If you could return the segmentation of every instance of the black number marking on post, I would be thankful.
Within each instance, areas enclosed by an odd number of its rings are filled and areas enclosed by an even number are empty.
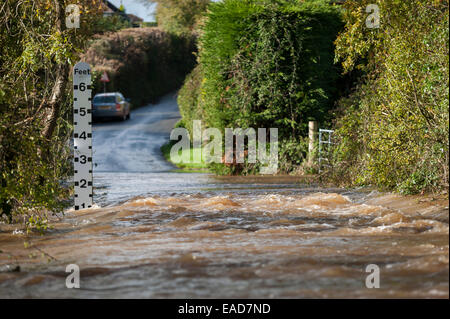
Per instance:
[[[80,183],[80,188],[86,188],[87,186],[86,187],[87,183],[88,182],[84,179],[81,179],[83,180],[80,180],[79,185]]]

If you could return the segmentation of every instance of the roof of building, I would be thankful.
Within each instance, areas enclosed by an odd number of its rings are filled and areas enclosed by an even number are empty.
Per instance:
[[[133,14],[127,14],[131,21],[132,22],[142,22],[143,20],[143,19]]]
[[[126,14],[125,12],[119,11],[121,10],[109,1],[106,0],[102,2],[103,13],[112,14],[116,13],[121,15],[123,16],[131,22],[133,23],[137,22],[141,22],[144,20],[143,19],[133,14]]]

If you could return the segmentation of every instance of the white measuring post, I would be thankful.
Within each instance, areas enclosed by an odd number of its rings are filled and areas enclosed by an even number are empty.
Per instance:
[[[93,201],[93,193],[92,154],[92,129],[91,72],[89,64],[83,62],[79,62],[74,66],[73,73],[73,85],[74,137],[74,205],[75,210],[83,209],[92,207]]]

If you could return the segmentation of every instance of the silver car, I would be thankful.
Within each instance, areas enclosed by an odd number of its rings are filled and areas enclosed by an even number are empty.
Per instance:
[[[105,118],[118,118],[124,121],[130,118],[130,111],[131,107],[129,99],[125,99],[122,94],[118,92],[112,93],[104,93],[96,94],[93,100],[92,105],[92,115],[94,119]]]

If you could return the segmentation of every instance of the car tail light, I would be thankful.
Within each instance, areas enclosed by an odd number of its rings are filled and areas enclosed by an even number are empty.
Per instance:
[[[118,102],[116,105],[116,109],[118,112],[121,108],[121,106]]]

